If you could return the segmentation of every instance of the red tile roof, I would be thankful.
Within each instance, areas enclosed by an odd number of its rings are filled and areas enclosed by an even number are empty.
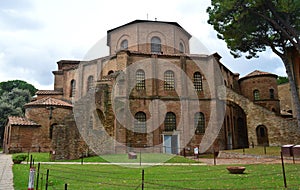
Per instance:
[[[8,120],[11,125],[18,126],[40,126],[39,124],[35,123],[35,122],[23,117],[14,116],[10,116],[9,115]]]
[[[50,97],[46,97],[41,99],[25,104],[25,107],[34,106],[54,106],[69,107],[73,107],[72,104],[69,103],[62,100],[61,100],[54,98]]]
[[[254,71],[243,77],[240,79],[251,78],[249,77],[264,76],[269,75],[270,76],[277,77],[277,75],[275,74],[270,73],[257,70]]]
[[[52,90],[38,90],[36,93],[36,95],[62,95],[63,93],[64,92]]]

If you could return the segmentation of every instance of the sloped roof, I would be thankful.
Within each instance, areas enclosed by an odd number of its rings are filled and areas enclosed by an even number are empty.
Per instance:
[[[277,77],[277,76],[278,75],[267,72],[256,70],[252,72],[245,76],[240,79],[241,80],[248,78],[260,76],[270,76],[278,78]]]
[[[8,121],[11,125],[18,126],[40,126],[39,124],[35,123],[35,122],[23,117],[15,116],[10,116],[8,117]]]
[[[38,90],[36,93],[36,95],[62,95],[63,93],[64,92],[52,90]]]
[[[65,101],[50,97],[46,97],[41,99],[25,104],[25,107],[38,106],[51,106],[68,107],[73,107],[72,104],[69,103]]]

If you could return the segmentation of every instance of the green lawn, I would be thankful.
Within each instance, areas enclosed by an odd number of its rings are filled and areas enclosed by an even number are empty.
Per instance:
[[[144,168],[145,176],[144,185],[145,189],[230,189],[283,189],[284,185],[283,180],[281,164],[258,164],[256,165],[243,165],[247,168],[244,174],[231,174],[226,170],[226,166],[222,165],[212,166],[157,166]],[[68,190],[74,190],[115,189],[141,189],[142,180],[142,168],[128,168],[115,165],[54,165],[56,164],[48,165],[44,164],[40,169],[39,186],[45,188],[46,169],[49,169],[49,190],[60,189],[64,189],[64,184],[68,184]],[[24,164],[13,166],[15,190],[26,189],[28,181],[29,166]],[[285,164],[287,182],[287,186],[292,189],[298,189],[300,186],[300,164]]]
[[[129,163],[139,163],[140,161],[143,163],[159,163],[163,162],[170,163],[193,163],[198,162],[193,160],[185,158],[181,156],[177,156],[168,154],[148,153],[142,153],[141,155],[137,152],[137,159],[128,159],[128,155],[126,154],[103,155],[99,156],[87,157],[83,158],[83,159],[83,162],[102,162]],[[30,153],[29,155],[26,153],[18,153],[13,155],[14,158],[18,155],[27,155],[30,161],[31,154],[34,161],[35,163],[40,162],[48,162],[50,161],[49,157],[49,153]],[[58,160],[56,161],[63,162],[81,162],[82,160],[82,159],[77,159],[75,160]]]

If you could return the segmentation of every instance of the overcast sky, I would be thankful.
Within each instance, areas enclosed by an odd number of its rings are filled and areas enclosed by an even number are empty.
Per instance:
[[[204,45],[210,53],[219,53],[222,57],[221,62],[233,72],[240,73],[241,77],[251,72],[256,69],[263,71],[274,73],[281,76],[285,76],[285,70],[282,63],[279,58],[270,51],[260,54],[260,58],[249,60],[243,58],[235,59],[230,55],[225,43],[221,40],[217,39],[216,34],[211,25],[207,24],[208,15],[205,10],[210,4],[210,0],[174,0],[170,1],[154,0],[149,1],[133,0],[124,1],[118,0],[109,0],[107,1],[95,0],[0,0],[0,81],[14,80],[15,79],[23,80],[32,84],[39,89],[53,89],[53,78],[52,71],[57,69],[57,61],[64,59],[71,59],[82,60],[92,46],[100,40],[105,43],[107,30],[114,28],[132,21],[138,19],[165,21],[177,22],[191,34],[196,39]],[[196,50],[192,53],[201,53]]]

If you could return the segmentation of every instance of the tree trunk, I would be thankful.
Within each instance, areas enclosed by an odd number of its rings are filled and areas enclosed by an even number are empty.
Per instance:
[[[292,72],[291,65],[292,67],[292,60],[287,56],[283,56],[285,57],[281,57],[282,60],[285,66],[287,75],[288,76],[291,92],[292,98],[292,102],[294,106],[294,111],[296,112],[292,114],[295,116],[296,116],[297,121],[299,130],[300,128],[300,106],[299,95],[298,93],[296,84],[293,76],[294,76]]]

